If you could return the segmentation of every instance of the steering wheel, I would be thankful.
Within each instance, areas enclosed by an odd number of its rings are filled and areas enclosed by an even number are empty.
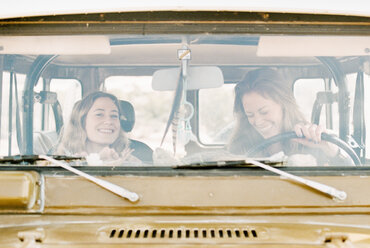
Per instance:
[[[276,135],[267,139],[260,144],[255,147],[251,149],[247,152],[247,156],[252,156],[259,152],[270,145],[279,142],[296,138],[301,138],[296,135],[296,133],[292,131],[293,132],[287,132]],[[342,149],[349,155],[356,166],[362,166],[361,162],[359,158],[353,149],[345,142],[338,137],[337,136],[325,133],[322,133],[321,138],[323,140],[332,143],[336,145],[340,148]]]

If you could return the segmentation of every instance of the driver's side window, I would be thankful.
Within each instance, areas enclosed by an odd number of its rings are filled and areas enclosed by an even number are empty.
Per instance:
[[[313,118],[313,114],[319,123],[315,123],[337,132],[339,127],[338,122],[338,105],[336,101],[331,104],[323,104],[320,112],[314,107],[318,105],[319,99],[317,98],[323,97],[324,93],[332,95],[336,93],[337,89],[333,82],[328,79],[318,78],[314,79],[310,78],[311,79],[298,79],[294,84],[294,95],[298,105],[301,111],[304,115],[307,121],[314,123]]]

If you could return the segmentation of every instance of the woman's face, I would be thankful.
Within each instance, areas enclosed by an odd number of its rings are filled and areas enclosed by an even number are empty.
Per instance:
[[[103,146],[110,145],[118,138],[120,130],[119,113],[117,107],[111,99],[107,97],[103,97],[96,99],[92,106],[88,112],[86,117],[85,128],[87,135],[89,141]]]
[[[250,123],[265,139],[281,133],[282,131],[282,127],[283,113],[281,105],[270,99],[266,98],[259,94],[255,92],[245,94],[242,98],[242,101],[245,113]]]

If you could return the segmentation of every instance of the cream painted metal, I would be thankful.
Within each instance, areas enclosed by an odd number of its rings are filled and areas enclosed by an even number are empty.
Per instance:
[[[303,13],[316,14],[332,14],[362,16],[370,16],[370,2],[366,0],[340,1],[325,1],[317,0],[305,1],[287,0],[283,1],[261,0],[251,0],[247,1],[235,0],[209,0],[201,1],[165,0],[159,1],[145,0],[131,1],[113,0],[99,1],[73,0],[57,1],[39,0],[35,1],[19,0],[14,1],[9,1],[0,8],[0,18],[8,18],[32,16],[46,15],[92,13],[123,12],[146,11],[234,11],[257,12]]]

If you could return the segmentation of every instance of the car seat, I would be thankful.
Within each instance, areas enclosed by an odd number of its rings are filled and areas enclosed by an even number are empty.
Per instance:
[[[123,131],[127,133],[131,132],[134,126],[135,122],[135,112],[134,108],[130,102],[123,100],[119,100],[120,110],[121,115],[120,118],[121,127]],[[144,162],[152,163],[153,159],[152,160],[153,151],[149,146],[142,142],[137,140],[132,139],[128,139],[130,140],[130,146],[133,150],[132,154],[139,159]]]

